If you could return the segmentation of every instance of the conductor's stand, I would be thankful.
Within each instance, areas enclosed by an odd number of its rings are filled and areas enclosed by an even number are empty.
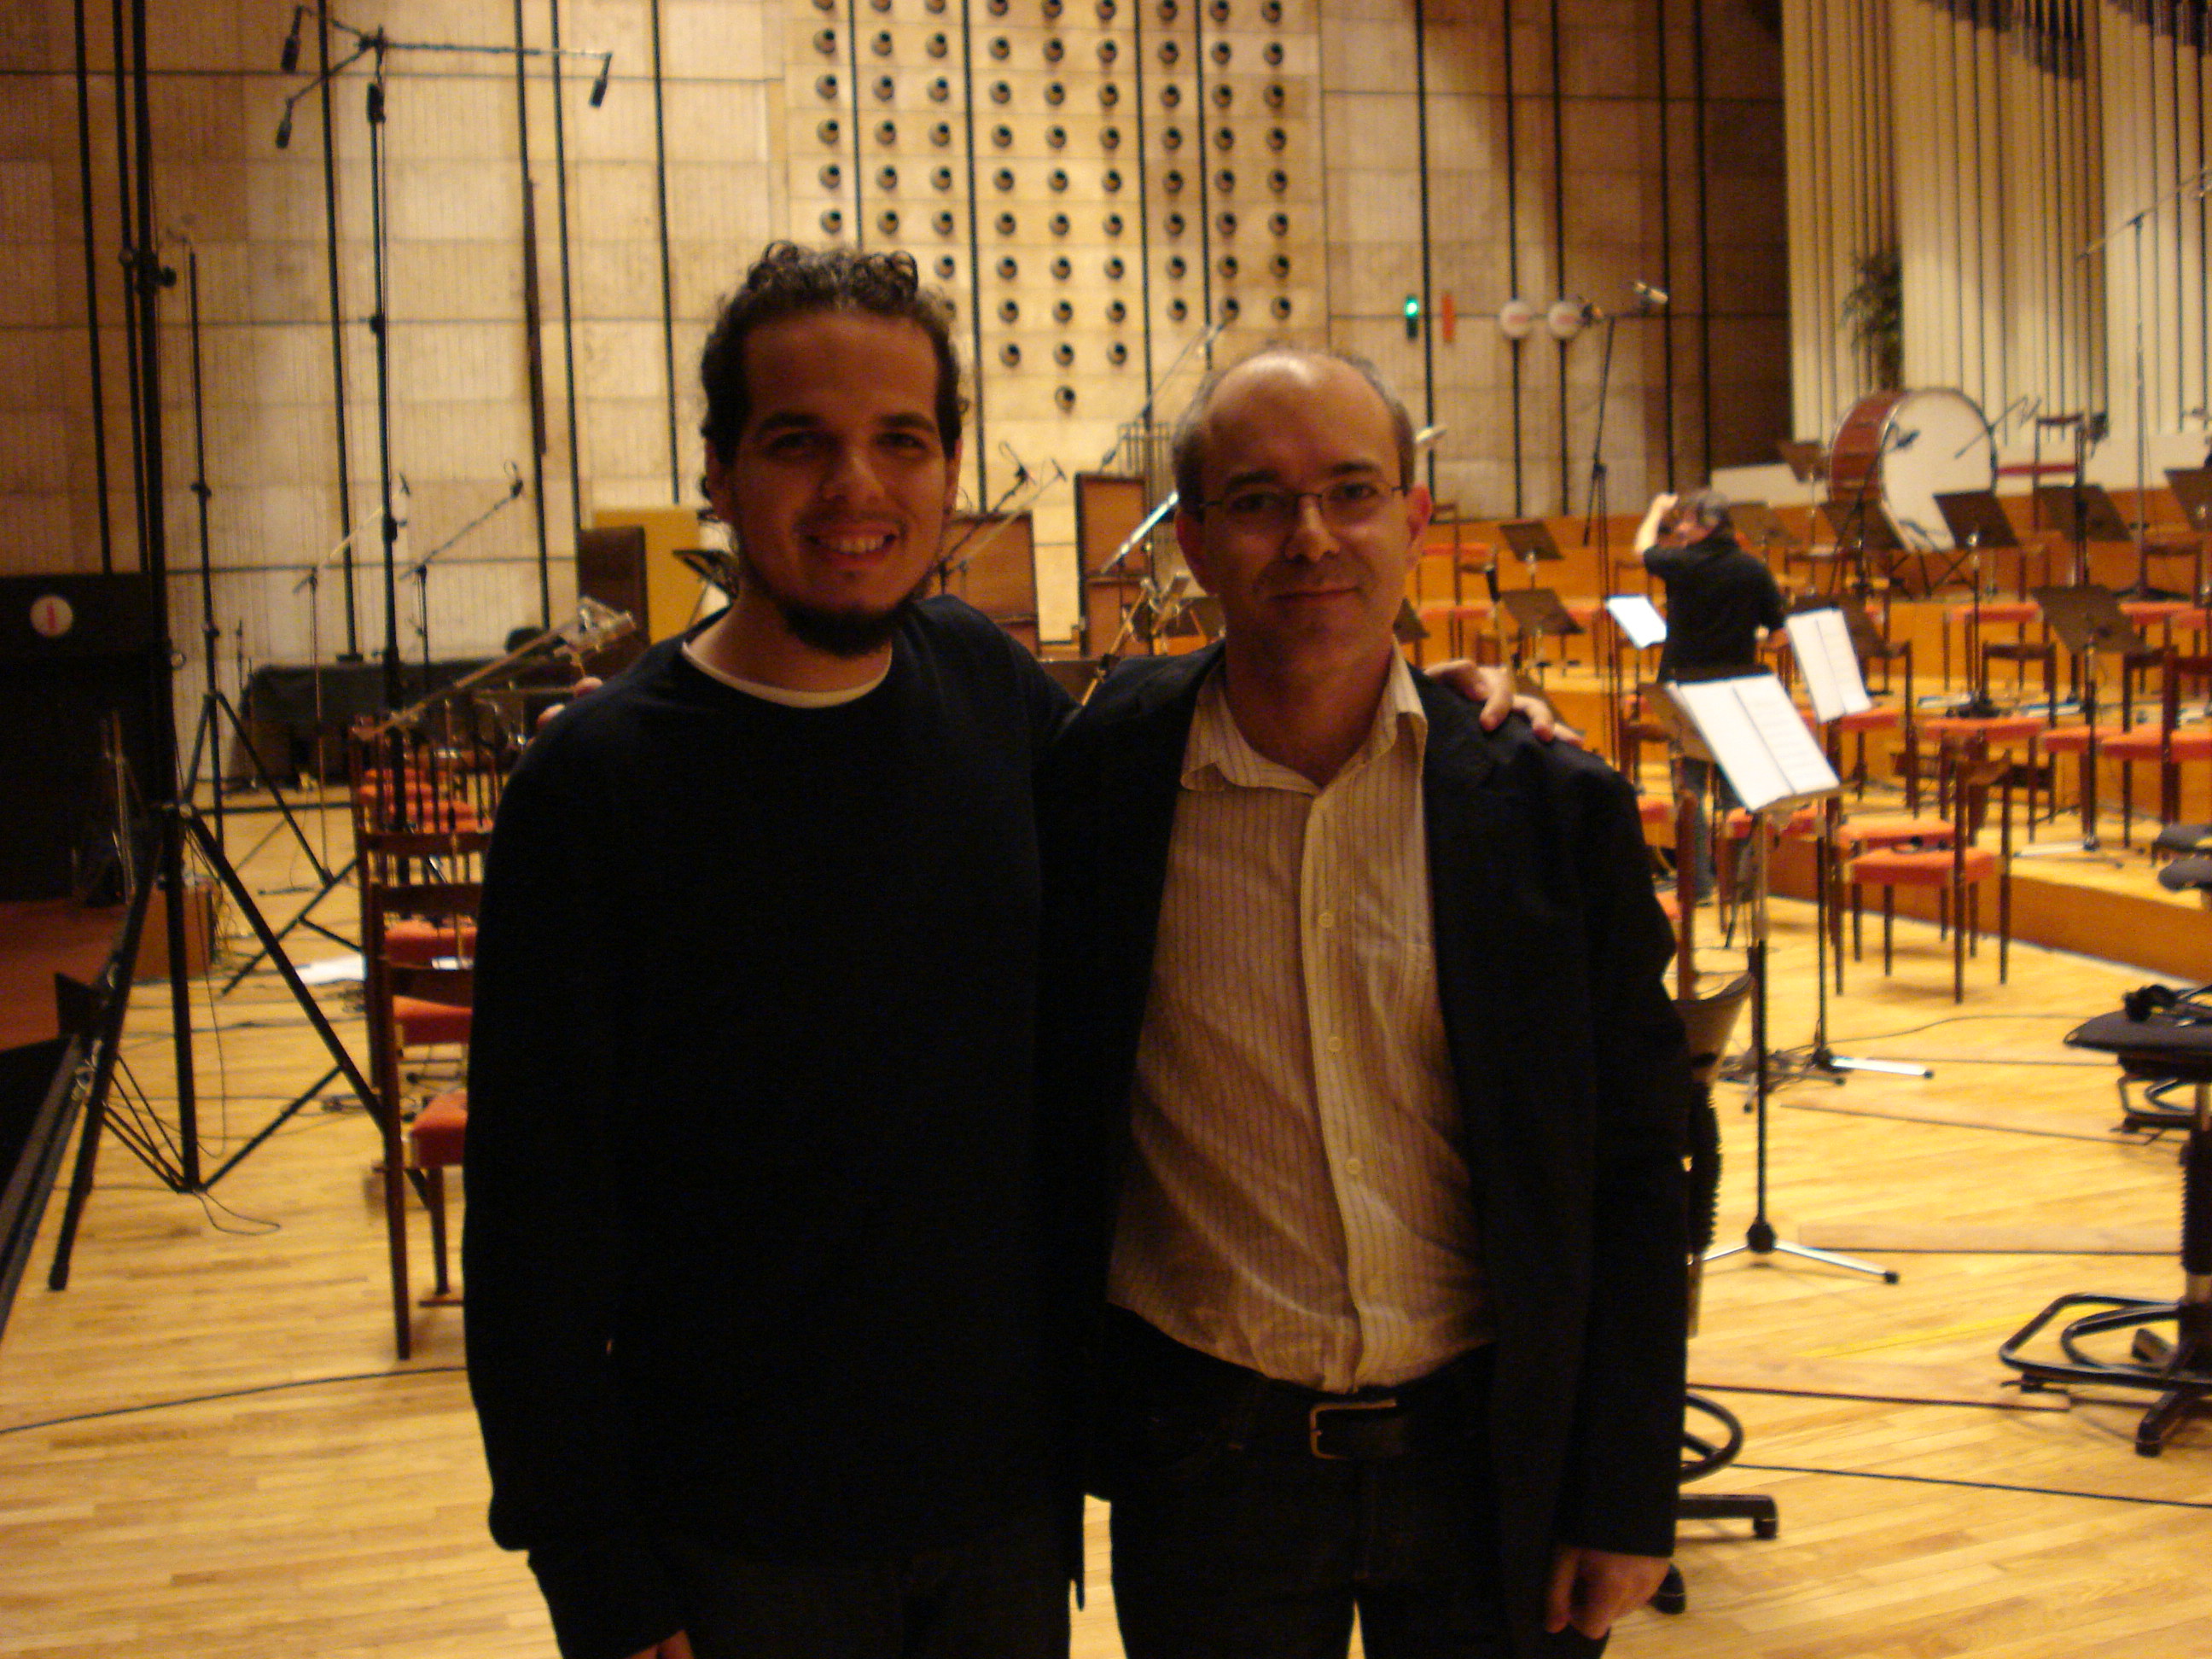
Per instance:
[[[2128,1077],[2153,1085],[2185,1085],[2192,1097],[2185,1153],[2181,1255],[2183,1293],[2176,1302],[2087,1293],[2068,1295],[2052,1303],[1999,1349],[2000,1358],[2021,1373],[2024,1389],[2064,1382],[2146,1389],[2159,1396],[2138,1423],[2134,1446],[2140,1455],[2155,1456],[2186,1417],[2204,1408],[2212,1390],[2212,1005],[2149,987],[2130,996],[2124,1012],[2099,1016],[2068,1035],[2069,1044],[2113,1053]],[[2021,1352],[2044,1330],[2063,1319],[2056,1338],[2063,1359],[2027,1358]],[[2133,1332],[2125,1358],[2103,1358],[2089,1351],[2090,1340],[2119,1332]],[[2171,1340],[2152,1328],[2171,1326]]]

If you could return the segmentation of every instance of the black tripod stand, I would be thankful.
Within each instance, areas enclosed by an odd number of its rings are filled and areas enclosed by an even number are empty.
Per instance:
[[[1747,916],[1747,967],[1753,979],[1752,1021],[1753,1103],[1756,1114],[1756,1197],[1754,1212],[1743,1243],[1712,1250],[1704,1258],[1710,1263],[1744,1251],[1762,1258],[1777,1254],[1836,1267],[1897,1283],[1899,1273],[1853,1257],[1780,1239],[1767,1213],[1769,1099],[1772,1079],[1768,1040],[1768,904],[1767,831],[1759,812],[1754,812],[1747,844],[1752,875]]]
[[[169,624],[157,295],[175,280],[159,263],[151,183],[151,125],[145,0],[134,0],[131,18],[132,122],[128,134],[137,191],[126,218],[127,340],[142,392],[132,410],[143,465],[138,472],[139,512],[157,645],[148,658],[147,714],[151,745],[150,775],[141,780],[151,820],[136,873],[115,978],[102,1013],[100,1056],[85,1106],[86,1121],[49,1282],[55,1290],[65,1287],[76,1232],[89,1192],[103,1129],[109,1128],[165,1185],[179,1193],[204,1194],[267,1139],[291,1115],[341,1073],[365,1108],[380,1121],[383,1105],[281,948],[222,845],[192,802],[179,769],[173,662],[166,644]],[[334,1061],[331,1070],[209,1176],[202,1167],[187,955],[185,857],[190,846],[238,904]],[[174,1133],[148,1137],[129,1135],[106,1115],[118,1042],[127,1015],[136,955],[156,884],[164,894],[177,1119]]]
[[[215,618],[210,509],[212,493],[206,473],[200,301],[197,251],[187,240],[187,290],[195,474],[191,488],[198,504],[202,638],[206,680],[182,785],[185,799],[196,799],[203,753],[209,758],[212,832],[218,846],[225,847],[226,783],[221,752],[225,734],[216,716],[226,718],[263,789],[266,791],[319,880],[330,884],[333,876],[309,841],[277,781],[269,772],[237,709],[221,689],[216,666],[221,629]],[[337,944],[351,943],[331,931],[310,923]],[[163,267],[154,278],[166,285],[174,276]]]

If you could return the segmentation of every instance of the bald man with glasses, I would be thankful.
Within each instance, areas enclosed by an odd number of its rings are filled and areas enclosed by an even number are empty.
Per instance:
[[[1127,665],[1098,690],[1048,762],[1043,792],[1058,1021],[1047,1077],[1071,1144],[1051,1167],[1089,1176],[1055,1203],[1097,1318],[1082,1340],[1092,1387],[1093,1488],[1112,1503],[1115,1604],[1130,1659],[1338,1659],[1357,1619],[1370,1659],[1504,1659],[1596,1650],[1613,1621],[1656,1588],[1672,1544],[1683,1376],[1686,1255],[1680,1163],[1688,1070],[1662,975],[1672,943],[1649,881],[1632,792],[1601,761],[1535,741],[1518,721],[1492,733],[1407,670],[1391,628],[1430,511],[1403,407],[1365,364],[1304,351],[1267,350],[1203,386],[1176,437],[1179,546],[1227,623],[1216,647]]]

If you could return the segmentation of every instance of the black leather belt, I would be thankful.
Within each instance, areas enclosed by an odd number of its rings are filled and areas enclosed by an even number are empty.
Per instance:
[[[1124,1355],[1165,1382],[1193,1404],[1201,1401],[1229,1424],[1231,1444],[1247,1449],[1300,1450],[1324,1461],[1374,1461],[1401,1457],[1464,1433],[1482,1407],[1491,1357],[1486,1345],[1460,1356],[1426,1376],[1400,1385],[1334,1394],[1277,1380],[1178,1344],[1137,1316],[1116,1308],[1114,1321],[1117,1346]]]

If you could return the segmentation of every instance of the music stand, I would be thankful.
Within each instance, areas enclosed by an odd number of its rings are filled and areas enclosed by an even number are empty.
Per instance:
[[[1765,817],[1838,794],[1841,784],[1773,675],[1762,674],[1693,684],[1676,683],[1667,687],[1672,698],[1704,740],[1735,795],[1753,817],[1747,845],[1751,873],[1747,965],[1753,979],[1752,1076],[1756,1125],[1756,1206],[1743,1243],[1707,1252],[1707,1263],[1744,1251],[1762,1258],[1778,1254],[1831,1265],[1896,1283],[1898,1273],[1843,1255],[1779,1239],[1767,1213],[1769,1097],[1772,1080],[1767,1043],[1769,878]]]
[[[1981,641],[1981,613],[1984,592],[1979,554],[1985,549],[2018,550],[2021,545],[2009,520],[1994,493],[1986,489],[1937,494],[1936,501],[1957,547],[1965,550],[1973,599],[1966,617],[1966,641],[1972,690],[1968,702],[1955,711],[1961,717],[1987,719],[1999,712],[1989,693],[1987,656]],[[1948,680],[1948,629],[1945,634]]]
[[[1620,665],[1622,640],[1637,653],[1664,643],[1668,630],[1664,618],[1647,594],[1610,594],[1603,599],[1603,608],[1613,624],[1607,635],[1606,687],[1615,764],[1626,772],[1632,770],[1628,764],[1629,749],[1628,721]]]
[[[1775,447],[1779,457],[1789,468],[1796,482],[1810,486],[1826,479],[1828,474],[1828,451],[1816,441],[1778,440]]]
[[[2165,475],[2191,530],[2202,538],[2212,538],[2212,466],[2192,468],[2169,468]],[[2197,551],[2193,600],[2201,605],[2204,597],[2204,542],[2200,540]]]
[[[1547,635],[1563,638],[1586,631],[1565,608],[1555,589],[1533,587],[1501,592],[1498,599],[1516,625],[1516,667],[1519,665],[1522,643],[1531,638],[1539,639]]]
[[[1535,566],[1540,562],[1561,561],[1564,556],[1546,524],[1540,520],[1503,521],[1498,526],[1513,556],[1526,566],[1530,589],[1535,586]]]
[[[2096,656],[2101,653],[2120,653],[2124,658],[2148,650],[2144,641],[2121,608],[2118,595],[2111,589],[2095,584],[2040,586],[2032,592],[2051,628],[2071,655],[2087,727],[2080,805],[2083,833],[2078,843],[2030,844],[2019,849],[2018,857],[2044,856],[2060,851],[2099,852],[2096,797],[2099,739],[2096,689]]]
[[[2078,528],[2076,540],[2124,544],[2132,540],[2131,532],[2103,486],[2085,483],[2068,485],[2036,485],[2033,495],[2041,513],[2058,515],[2059,521]]]
[[[1762,501],[1732,503],[1729,509],[1730,523],[1740,542],[1764,548],[1778,547],[1787,555],[1799,552],[1803,545],[1770,505]]]
[[[1937,494],[1935,499],[1956,544],[1974,552],[1987,549],[2016,549],[2021,545],[2008,518],[1995,494],[1986,489]]]
[[[1877,501],[1863,494],[1849,497],[1830,496],[1819,502],[1819,512],[1826,519],[1840,548],[1846,544],[1860,546],[1863,551],[1892,553],[1907,551],[1886,513],[1881,510]]]
[[[2166,470],[2169,485],[2191,529],[2212,534],[2212,466],[2192,468],[2172,468]]]

